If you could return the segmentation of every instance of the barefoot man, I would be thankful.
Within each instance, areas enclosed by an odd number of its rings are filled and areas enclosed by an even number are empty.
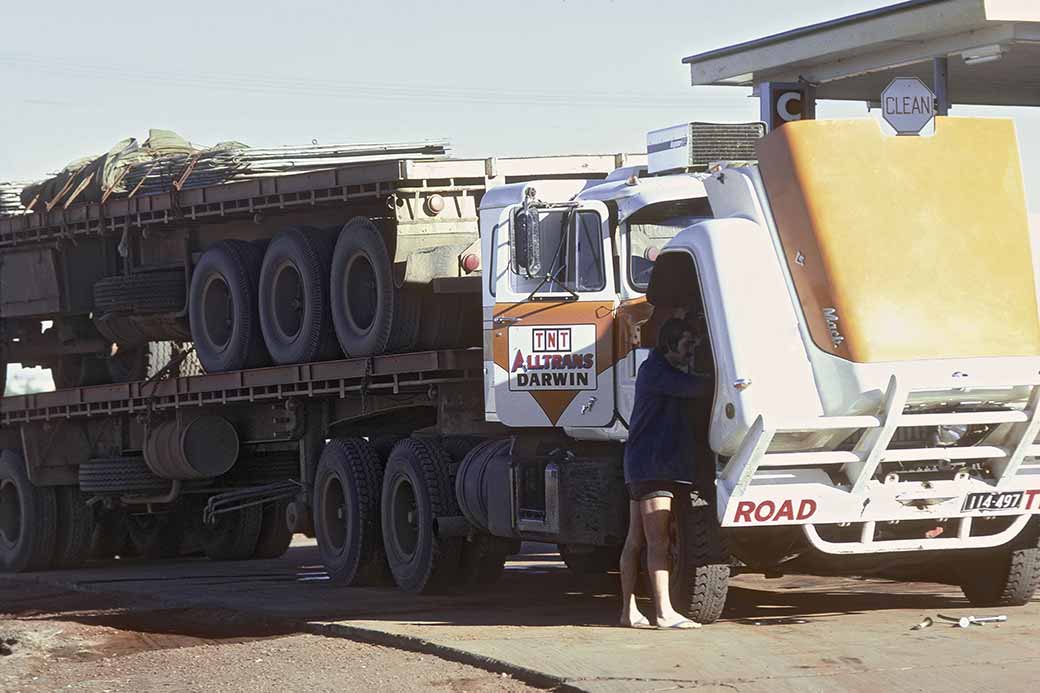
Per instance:
[[[656,609],[657,628],[687,629],[701,626],[675,611],[670,601],[668,568],[669,522],[673,500],[685,501],[689,496],[694,470],[693,422],[689,420],[689,400],[709,395],[712,387],[710,378],[687,373],[694,337],[689,324],[677,318],[670,318],[660,328],[657,346],[640,368],[637,376],[634,406],[624,460],[624,472],[630,499],[630,524],[620,563],[623,599],[621,626],[649,626],[648,618],[637,609],[634,593],[642,547],[646,545],[648,567]]]

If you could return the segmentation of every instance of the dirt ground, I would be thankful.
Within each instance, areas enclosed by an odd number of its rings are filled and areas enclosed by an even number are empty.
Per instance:
[[[504,674],[486,671],[433,656],[347,640],[298,633],[291,623],[214,609],[178,609],[150,608],[146,600],[118,596],[69,592],[46,585],[0,580],[0,683],[0,692],[36,692],[64,690],[97,692],[188,691],[452,691],[539,691]]]

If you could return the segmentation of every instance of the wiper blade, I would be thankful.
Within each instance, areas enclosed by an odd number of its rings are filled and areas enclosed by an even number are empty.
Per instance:
[[[536,298],[536,295],[547,282],[552,281],[562,286],[564,290],[571,295],[564,300],[570,301],[575,300],[579,300],[580,296],[573,290],[564,283],[560,281],[554,274],[546,273],[537,286],[531,292],[524,301],[541,300],[556,300],[558,297],[540,297]],[[564,268],[560,267],[555,274],[558,275]]]

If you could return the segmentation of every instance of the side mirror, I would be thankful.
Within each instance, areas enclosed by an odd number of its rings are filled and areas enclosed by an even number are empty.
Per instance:
[[[535,208],[525,207],[517,210],[514,216],[513,231],[511,238],[512,269],[516,274],[525,273],[528,277],[539,275],[541,270],[540,261],[540,234],[539,213]]]

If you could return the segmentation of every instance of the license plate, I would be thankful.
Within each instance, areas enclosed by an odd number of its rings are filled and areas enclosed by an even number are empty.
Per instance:
[[[981,511],[979,512],[1019,509],[1024,495],[1024,491],[1010,491],[1006,492],[988,492],[967,494],[962,510],[966,512]]]

